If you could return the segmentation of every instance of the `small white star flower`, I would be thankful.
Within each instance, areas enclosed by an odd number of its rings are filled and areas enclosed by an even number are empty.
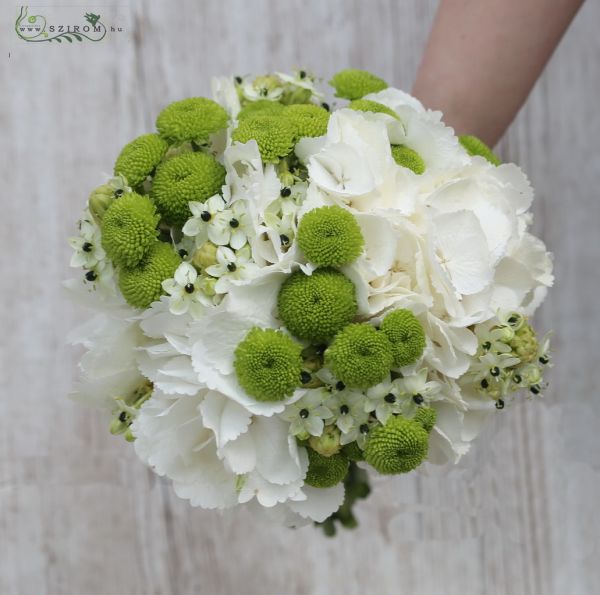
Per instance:
[[[202,203],[195,201],[191,201],[189,205],[192,216],[184,225],[182,229],[183,233],[187,236],[192,236],[196,238],[196,245],[200,245],[209,240],[215,244],[220,245],[225,245],[229,242],[230,234],[230,227],[229,222],[233,216],[232,210],[226,209],[226,204],[223,198],[219,195],[213,195],[206,202]]]
[[[330,409],[326,406],[325,402],[329,396],[329,392],[323,388],[308,390],[306,394],[299,400],[288,405],[285,410],[280,416],[282,419],[291,423],[290,430],[291,434],[301,439],[306,439],[309,435],[318,436],[322,434],[324,426],[324,420],[330,419],[333,415]]]
[[[206,267],[206,273],[219,279],[215,285],[215,291],[218,293],[226,293],[229,280],[244,280],[252,278],[260,268],[251,260],[251,251],[250,247],[247,243],[241,249],[234,252],[231,248],[224,246],[219,246],[216,253],[217,264]]]
[[[189,313],[196,319],[202,316],[205,307],[210,305],[213,302],[206,296],[202,290],[202,278],[198,276],[196,269],[189,263],[184,262],[175,270],[174,278],[163,281],[162,286],[169,296],[169,308],[172,314],[179,315]]]
[[[364,404],[365,411],[370,412],[375,412],[375,416],[382,424],[386,423],[391,415],[401,413],[401,401],[399,398],[401,391],[397,380],[392,380],[389,378],[379,384],[369,388],[366,393],[366,397]]]
[[[335,420],[335,424],[341,432],[340,442],[342,445],[347,444],[356,440],[360,433],[360,426],[366,423],[370,414],[365,411],[365,397],[363,393],[349,389],[334,391],[325,403],[332,413]]]
[[[91,270],[107,257],[101,243],[101,238],[100,229],[95,223],[88,211],[80,221],[80,235],[68,238],[69,244],[74,251],[69,266],[77,268],[82,267]]]

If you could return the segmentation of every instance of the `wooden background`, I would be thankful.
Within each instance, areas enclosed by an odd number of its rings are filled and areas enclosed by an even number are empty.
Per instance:
[[[110,169],[121,145],[153,127],[154,117],[166,102],[207,92],[210,74],[259,72],[302,66],[327,76],[348,65],[369,69],[409,91],[436,6],[434,0],[185,0],[170,2],[132,0],[105,6],[81,5],[73,14],[92,9],[126,29],[99,43],[37,44],[21,42],[12,30],[18,8],[3,1],[0,76],[0,230],[0,281],[2,285],[0,396],[0,594],[9,595],[359,594],[399,594],[585,595],[599,593],[600,400],[597,394],[600,306],[600,198],[598,190],[600,159],[600,35],[600,3],[587,2],[501,146],[502,157],[521,163],[537,187],[536,229],[556,255],[557,284],[537,319],[540,329],[556,328],[556,360],[551,389],[544,401],[502,411],[458,468],[431,470],[376,484],[375,494],[359,507],[360,529],[329,541],[311,528],[294,531],[262,525],[242,511],[224,516],[191,508],[140,463],[126,443],[110,436],[101,417],[65,398],[75,373],[77,353],[64,345],[65,334],[83,315],[62,298],[59,282],[67,275],[70,252],[66,241],[88,193]]]

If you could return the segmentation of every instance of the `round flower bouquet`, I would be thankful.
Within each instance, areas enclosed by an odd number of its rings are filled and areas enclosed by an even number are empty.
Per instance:
[[[112,434],[123,436],[155,472],[172,480],[176,493],[193,505],[220,510],[244,504],[291,526],[315,521],[330,535],[338,525],[354,527],[353,503],[369,494],[368,473],[408,474],[424,463],[456,462],[465,453],[487,418],[513,401],[541,395],[544,369],[549,363],[548,339],[538,339],[529,319],[552,283],[552,260],[543,243],[530,233],[532,189],[521,169],[503,163],[475,137],[458,137],[441,121],[442,113],[425,109],[419,101],[368,72],[350,69],[337,73],[330,81],[337,99],[327,104],[308,72],[213,79],[213,99],[193,97],[167,105],[156,119],[156,131],[131,140],[115,159],[114,176],[92,191],[80,221],[71,264],[84,272],[66,283],[74,297],[94,310],[96,315],[72,333],[71,341],[85,347],[75,397],[106,408]]]

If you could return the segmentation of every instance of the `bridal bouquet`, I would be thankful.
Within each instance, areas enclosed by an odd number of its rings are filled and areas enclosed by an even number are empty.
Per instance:
[[[328,105],[308,72],[213,79],[213,99],[193,97],[167,105],[156,119],[156,131],[131,140],[116,158],[113,175],[91,193],[79,223],[71,265],[84,271],[66,284],[73,296],[96,311],[92,318],[71,334],[71,342],[85,347],[74,397],[104,408],[110,417],[110,431],[133,443],[136,454],[158,474],[172,480],[176,494],[203,508],[224,509],[243,504],[292,526],[314,521],[332,535],[337,525],[355,526],[352,505],[369,492],[368,472],[393,475],[411,472],[424,463],[455,462],[466,453],[487,418],[512,402],[542,395],[544,370],[550,361],[548,339],[538,338],[529,320],[553,283],[551,255],[530,231],[532,187],[517,165],[503,163],[475,137],[458,137],[442,122],[442,113],[425,109],[418,100],[368,72],[350,69],[338,73],[329,81],[338,99]]]

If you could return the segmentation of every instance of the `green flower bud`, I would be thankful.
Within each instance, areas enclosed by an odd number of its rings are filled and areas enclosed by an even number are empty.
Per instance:
[[[425,334],[422,326],[418,320],[411,311],[404,309],[398,309],[385,316],[380,329],[388,338],[392,346],[392,351],[394,360],[393,364],[396,368],[412,364],[418,360],[422,354],[425,347]]]
[[[125,194],[110,204],[103,216],[101,225],[102,245],[108,256],[117,266],[129,268],[136,267],[156,242],[158,233],[156,227],[159,220],[155,207],[148,197],[133,192]]]
[[[398,165],[409,169],[419,176],[425,172],[425,163],[421,156],[414,150],[404,145],[391,145],[391,150],[392,156]]]
[[[172,278],[181,261],[180,257],[169,244],[158,241],[154,243],[150,250],[135,269],[122,269],[119,274],[119,287],[124,297],[129,304],[137,308],[147,308],[153,302],[159,299],[163,292],[162,281]]]
[[[336,485],[344,479],[348,471],[349,462],[342,454],[335,454],[331,456],[324,456],[308,447],[307,451],[309,460],[309,465],[305,482],[308,485],[320,488],[328,488]]]
[[[352,321],[358,311],[355,288],[352,282],[341,273],[332,269],[316,269],[309,277],[301,271],[296,271],[283,283],[278,296],[279,316],[293,336],[320,344],[331,338],[334,334]]]
[[[156,134],[145,134],[135,139],[126,145],[120,153],[115,163],[114,170],[114,174],[124,176],[127,180],[128,184],[135,187],[142,183],[155,168],[164,156],[168,148],[168,144]]]
[[[162,138],[168,142],[177,144],[187,141],[193,141],[199,144],[205,143],[210,135],[226,127],[228,122],[227,112],[218,103],[206,98],[199,97],[186,99],[172,103],[161,111],[156,121],[156,126]]]
[[[487,161],[496,166],[500,165],[502,162],[484,142],[474,136],[466,135],[459,135],[459,143],[464,147],[468,154],[472,156],[479,156],[484,157]]]
[[[192,264],[197,268],[201,270],[213,265],[217,263],[217,259],[216,257],[218,246],[209,241],[206,241],[195,251],[192,260]]]
[[[320,266],[331,266],[338,267],[353,261],[361,254],[364,244],[361,228],[351,213],[339,206],[326,206],[311,210],[303,216],[299,225],[297,235],[298,243],[308,260]]]
[[[266,163],[276,163],[292,151],[294,144],[295,129],[285,118],[274,116],[256,115],[247,117],[240,121],[238,127],[232,132],[232,140],[241,143],[245,143],[253,139],[257,142],[262,159]]]
[[[398,120],[400,119],[397,113],[393,110],[387,106],[378,102],[370,100],[364,99],[356,99],[358,100],[351,101],[347,108],[349,108],[357,111],[361,111],[377,113],[383,113],[388,115]]]
[[[163,163],[158,167],[153,181],[152,196],[157,208],[166,224],[181,226],[192,216],[189,206],[190,201],[204,202],[209,198],[219,192],[225,181],[225,168],[212,156],[202,152],[185,153]]]
[[[380,78],[364,70],[352,69],[346,69],[335,74],[328,83],[335,88],[336,96],[352,100],[359,99],[368,94],[377,92],[387,88],[388,84]]]
[[[408,472],[418,467],[426,458],[428,451],[428,432],[417,422],[398,416],[391,416],[384,426],[377,427],[371,432],[364,451],[366,461],[382,474],[396,474]]]
[[[104,214],[115,198],[114,190],[109,184],[103,184],[92,191],[88,200],[88,206],[91,214],[97,224],[100,225]]]
[[[338,333],[325,353],[325,363],[329,366],[335,377],[342,381],[347,387],[365,389],[382,382],[389,373],[393,363],[392,346],[386,335],[369,324],[363,324],[350,324]]]
[[[279,401],[291,395],[299,384],[302,369],[301,346],[281,331],[255,327],[248,332],[244,340],[236,347],[234,366],[239,383],[248,394],[259,401]]]
[[[334,425],[330,425],[325,427],[321,436],[311,436],[309,440],[309,444],[311,448],[323,456],[328,457],[336,454],[341,450],[340,439],[340,430]]]

